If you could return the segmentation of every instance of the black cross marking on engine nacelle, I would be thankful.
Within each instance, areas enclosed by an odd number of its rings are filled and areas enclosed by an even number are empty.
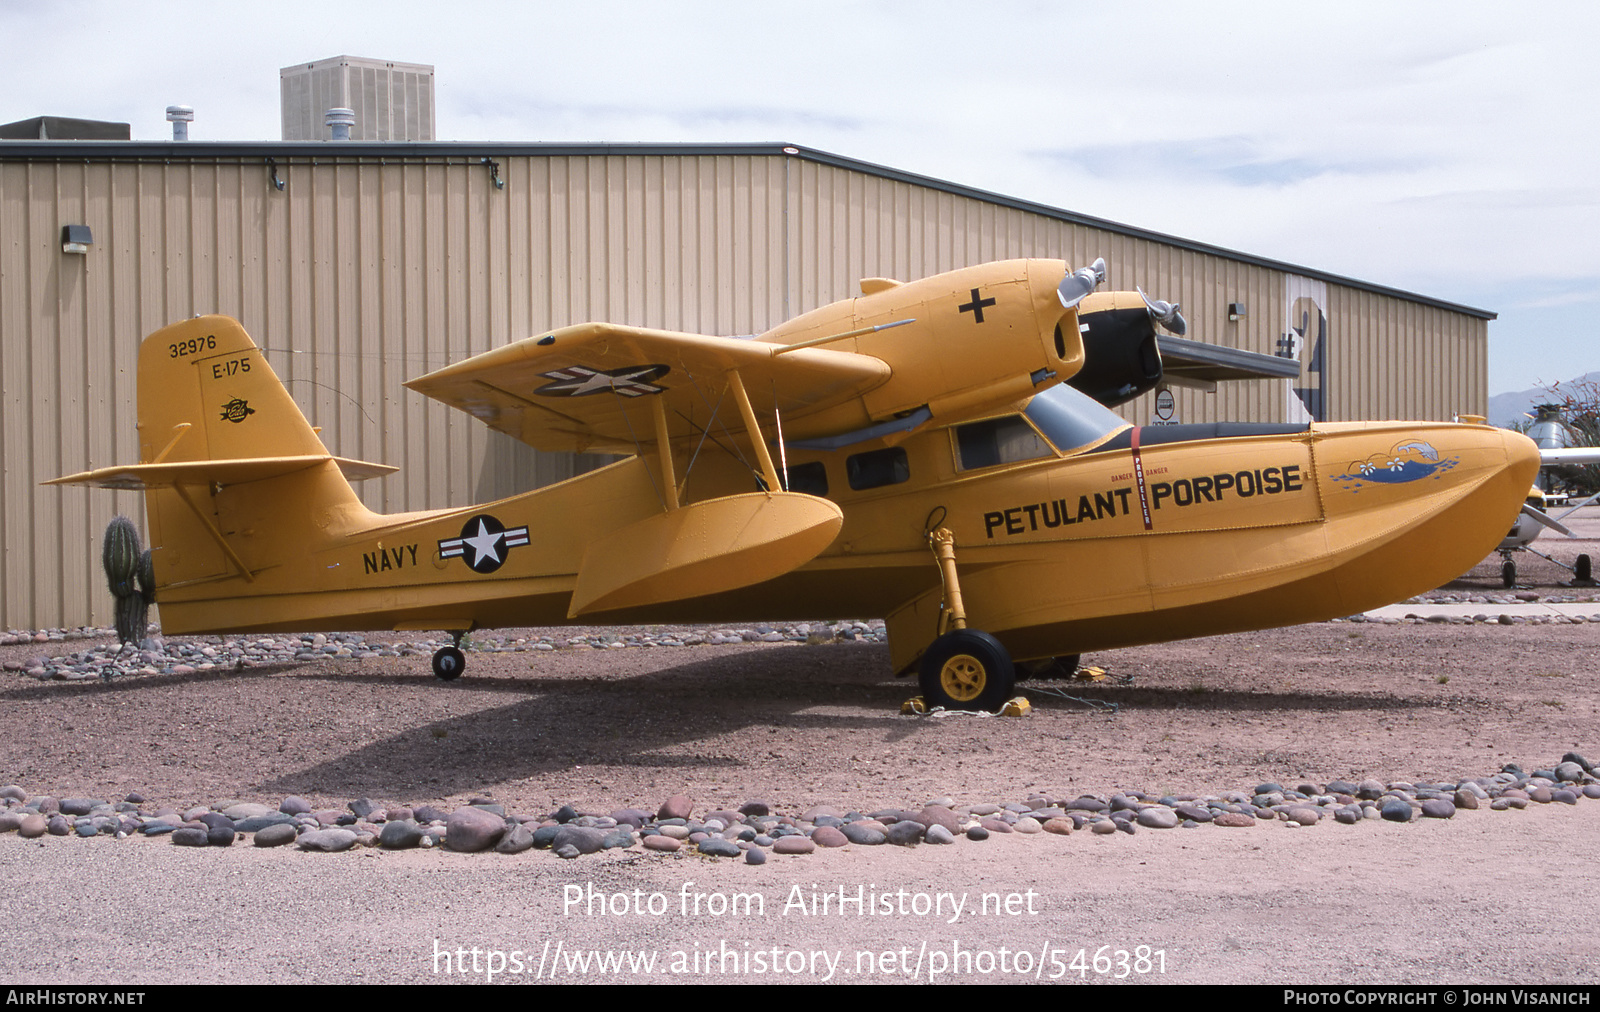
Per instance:
[[[985,299],[980,299],[980,291],[977,287],[971,291],[971,302],[958,306],[958,312],[965,313],[971,311],[975,316],[975,322],[979,324],[984,322],[983,309],[995,305],[996,301],[993,297]]]

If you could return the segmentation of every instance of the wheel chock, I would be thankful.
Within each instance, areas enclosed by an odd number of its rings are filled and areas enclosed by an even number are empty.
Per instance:
[[[1007,701],[999,711],[999,716],[1022,717],[1030,715],[1032,708],[1030,703],[1024,696],[1017,696]]]
[[[1092,666],[1079,666],[1073,677],[1077,680],[1091,682],[1104,682],[1107,677],[1107,672],[1104,668]]]
[[[923,715],[927,713],[928,709],[924,698],[920,695],[914,696],[903,702],[900,708],[901,715]]]

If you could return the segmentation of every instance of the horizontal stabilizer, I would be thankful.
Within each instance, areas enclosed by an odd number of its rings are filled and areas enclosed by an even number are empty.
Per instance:
[[[235,485],[286,475],[315,467],[330,461],[336,463],[346,479],[352,481],[384,476],[399,470],[392,466],[325,455],[296,455],[290,456],[213,460],[193,460],[108,467],[57,478],[43,483],[51,485],[76,485],[133,491],[184,485],[210,484]]]
[[[646,518],[592,544],[584,555],[568,617],[687,599],[745,587],[780,576],[813,559],[831,544],[842,526],[842,511],[831,501],[804,494],[754,492],[707,500]]]

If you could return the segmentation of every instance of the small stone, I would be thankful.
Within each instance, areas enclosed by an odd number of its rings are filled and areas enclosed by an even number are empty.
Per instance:
[[[17,828],[19,836],[23,838],[34,838],[41,837],[46,834],[48,823],[44,816],[34,811],[22,817]]]
[[[1178,814],[1174,810],[1163,808],[1147,808],[1139,811],[1136,817],[1137,824],[1148,828],[1163,829],[1177,828],[1180,820]]]
[[[845,846],[849,841],[845,834],[835,827],[829,826],[818,826],[812,832],[810,838],[817,846],[822,847],[835,848]]]
[[[978,841],[987,840],[990,835],[989,831],[982,825],[974,825],[969,828],[965,834],[969,840]]]
[[[255,833],[253,837],[253,844],[257,847],[275,847],[294,842],[297,836],[296,829],[292,823],[284,822],[264,827]]]
[[[204,829],[186,827],[175,830],[171,835],[171,843],[176,846],[197,847],[205,847],[208,842],[207,835],[208,831]]]
[[[1391,798],[1380,806],[1380,816],[1383,820],[1397,822],[1410,822],[1413,815],[1413,809],[1409,803],[1399,799]]]
[[[1091,833],[1095,835],[1108,835],[1113,834],[1117,831],[1117,827],[1116,823],[1108,819],[1101,819],[1091,823],[1089,828]]]
[[[446,822],[445,846],[451,850],[467,853],[481,852],[494,847],[504,835],[507,829],[504,818],[481,808],[465,806],[451,813]]]
[[[423,835],[422,828],[412,821],[397,821],[385,823],[378,837],[378,845],[384,849],[411,849],[419,845]],[[532,845],[532,833],[528,842]]]
[[[660,807],[657,814],[657,819],[681,818],[686,819],[692,814],[693,800],[689,796],[680,794],[669,797]]]
[[[1475,810],[1479,808],[1480,800],[1473,791],[1462,789],[1455,792],[1454,797],[1455,806],[1459,809],[1470,810]]]
[[[332,828],[313,830],[300,835],[297,839],[297,845],[303,850],[312,850],[331,853],[349,850],[356,842],[357,834],[349,829]]]
[[[718,838],[712,837],[699,842],[697,846],[700,853],[712,856],[727,857],[738,857],[742,852],[736,843]]]
[[[943,845],[955,843],[955,833],[941,825],[928,826],[924,836],[924,842],[935,845]]]
[[[234,829],[229,826],[213,826],[206,829],[207,843],[210,846],[224,847],[231,846],[237,836]]]
[[[752,865],[761,865],[765,863],[767,859],[764,851],[759,848],[752,848],[744,852],[746,863]]]
[[[568,843],[554,848],[553,852],[557,857],[570,860],[581,856],[581,852],[574,844]]]
[[[887,837],[884,832],[858,823],[847,823],[842,828],[842,832],[848,841],[856,844],[872,846],[881,845],[887,842]]]
[[[890,826],[885,835],[889,843],[898,846],[915,846],[923,841],[927,829],[919,821],[905,820]]]
[[[1068,818],[1050,818],[1043,824],[1042,829],[1047,833],[1059,835],[1069,835],[1073,832],[1075,827],[1073,821]]]
[[[679,840],[663,835],[651,835],[643,838],[642,844],[645,849],[655,851],[669,853],[678,851],[682,845]]]
[[[0,787],[0,799],[10,798],[25,803],[29,800],[29,795],[21,786],[13,784]]]
[[[279,807],[280,812],[290,815],[299,815],[310,814],[313,810],[312,806],[306,799],[296,796],[289,796],[284,798]]]
[[[1257,821],[1253,816],[1240,812],[1223,812],[1216,815],[1211,822],[1215,826],[1230,828],[1245,828],[1255,825]]]
[[[534,829],[526,824],[519,823],[508,831],[494,848],[498,853],[507,854],[516,854],[521,853],[532,848]]]
[[[1297,805],[1287,810],[1287,821],[1303,826],[1311,826],[1319,822],[1322,814],[1318,808],[1307,805]]]
[[[635,839],[632,830],[625,828],[616,828],[605,834],[602,840],[602,849],[624,849],[633,845]]]
[[[569,847],[575,848],[578,854],[592,854],[601,850],[605,835],[601,830],[568,824],[560,827],[553,838],[551,844],[552,848],[559,852],[562,848]]]
[[[1420,810],[1422,816],[1427,818],[1444,819],[1452,818],[1456,813],[1456,807],[1451,801],[1440,798],[1430,798],[1422,801]]]

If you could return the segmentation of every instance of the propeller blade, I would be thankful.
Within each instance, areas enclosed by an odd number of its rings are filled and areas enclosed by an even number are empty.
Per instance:
[[[1539,509],[1525,503],[1521,508],[1521,512],[1545,527],[1571,538],[1578,537],[1575,533],[1565,526]]]
[[[1187,324],[1180,312],[1180,305],[1176,303],[1169,303],[1163,300],[1152,299],[1140,288],[1135,289],[1144,301],[1153,318],[1174,335],[1181,337],[1186,334]]]
[[[1083,298],[1092,293],[1105,278],[1106,265],[1103,258],[1097,258],[1092,265],[1077,270],[1067,275],[1058,287],[1058,296],[1063,307],[1069,309],[1075,307]]]

